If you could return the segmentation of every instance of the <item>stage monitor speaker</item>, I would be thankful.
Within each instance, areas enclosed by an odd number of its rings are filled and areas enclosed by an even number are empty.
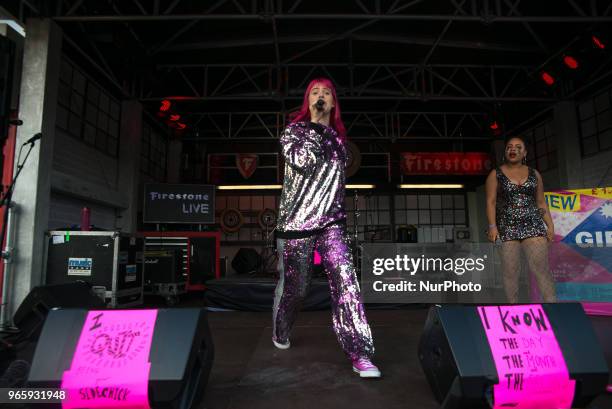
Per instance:
[[[90,284],[80,281],[72,283],[49,285],[34,287],[22,302],[14,314],[13,321],[15,325],[25,337],[35,337],[37,336],[48,313],[53,308],[70,308],[105,309],[105,302],[93,292]]]
[[[214,356],[214,349],[205,310],[194,308],[183,308],[179,309],[158,309],[152,338],[149,356],[150,368],[148,386],[148,397],[151,408],[188,409],[198,407],[208,380]],[[28,387],[43,388],[59,388],[65,371],[71,369],[71,363],[88,313],[87,309],[51,310],[45,323],[38,342],[28,377]],[[121,346],[128,348],[140,346],[135,342]],[[120,309],[111,312],[121,313]]]
[[[440,402],[443,409],[464,409],[490,408],[491,393],[494,384],[498,384],[498,375],[486,334],[476,306],[443,305],[431,307],[418,348],[419,360],[435,398]],[[598,395],[604,393],[608,381],[609,371],[602,351],[590,322],[579,303],[560,303],[558,304],[543,304],[543,308],[549,320],[566,363],[570,378],[576,381],[575,393],[572,407],[584,407]]]
[[[183,257],[182,250],[178,248],[166,249],[156,250],[148,250],[144,252],[145,259],[144,280],[146,284],[159,283],[177,283],[186,280],[183,277]]]
[[[245,274],[252,273],[257,271],[261,264],[261,256],[254,249],[250,248],[240,248],[234,257],[232,261],[232,268],[239,274]]]
[[[189,285],[202,284],[207,280],[216,278],[216,241],[215,237],[194,237],[189,239],[192,246],[192,252],[190,258],[190,270]]]

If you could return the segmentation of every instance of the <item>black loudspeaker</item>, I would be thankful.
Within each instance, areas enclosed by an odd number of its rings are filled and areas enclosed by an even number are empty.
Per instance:
[[[213,237],[196,237],[189,239],[192,246],[192,253],[190,259],[190,270],[189,285],[202,284],[207,280],[216,278],[216,239]]]
[[[90,284],[79,281],[70,283],[34,287],[22,302],[14,314],[13,321],[16,327],[27,337],[37,336],[48,313],[53,308],[71,308],[104,309],[106,304],[100,297],[93,293]]]
[[[430,308],[418,350],[419,360],[433,393],[443,409],[466,409],[491,408],[490,404],[492,387],[499,381],[494,361],[479,314],[475,306],[442,305]],[[602,351],[590,322],[579,303],[564,303],[562,304],[543,304],[543,309],[547,315],[565,359],[571,379],[576,381],[575,393],[572,407],[584,407],[598,395],[604,393],[608,381],[609,371]]]
[[[149,250],[145,252],[145,264],[144,275],[146,284],[157,283],[176,283],[184,281],[183,272],[183,255],[181,249],[165,249],[161,250]]]
[[[196,407],[201,400],[207,383],[214,357],[214,350],[205,310],[201,309],[184,308],[179,309],[158,309],[149,356],[150,370],[148,388],[149,403],[152,408],[189,409]],[[38,342],[29,374],[27,387],[46,388],[60,388],[64,371],[70,369],[72,360],[88,311],[84,310],[54,310],[49,313]],[[135,341],[126,348],[139,347]],[[83,385],[84,388],[92,385]]]
[[[254,249],[250,248],[240,248],[236,254],[232,261],[232,268],[239,274],[244,274],[256,272],[261,265],[261,257]]]

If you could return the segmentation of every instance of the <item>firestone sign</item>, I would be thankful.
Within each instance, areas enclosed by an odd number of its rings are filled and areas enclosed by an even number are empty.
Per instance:
[[[400,165],[403,174],[408,175],[486,175],[492,168],[493,164],[489,154],[481,152],[400,152]]]
[[[213,185],[185,184],[156,184],[153,183],[145,185],[143,214],[144,223],[179,223],[202,224],[211,224],[215,222],[214,213],[215,194]]]

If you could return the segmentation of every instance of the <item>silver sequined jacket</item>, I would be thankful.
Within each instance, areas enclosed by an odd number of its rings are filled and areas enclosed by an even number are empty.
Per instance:
[[[278,236],[282,237],[282,232],[314,232],[327,226],[345,220],[344,200],[346,151],[341,139],[333,128],[310,122],[298,122],[289,125],[284,131],[280,139],[282,154],[285,160],[283,185],[277,225]]]

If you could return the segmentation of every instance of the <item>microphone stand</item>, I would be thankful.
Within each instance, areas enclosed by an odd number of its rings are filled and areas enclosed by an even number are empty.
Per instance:
[[[359,252],[359,234],[358,219],[360,215],[358,204],[359,203],[358,192],[356,188],[354,191],[354,195],[353,202],[354,200],[353,211],[353,227],[354,231],[353,250],[353,261],[358,275],[360,275]]]
[[[1,257],[4,264],[4,270],[2,286],[2,300],[0,306],[0,331],[3,330],[13,329],[10,324],[10,320],[7,316],[8,312],[8,301],[9,287],[11,276],[11,271],[10,267],[12,262],[14,247],[13,239],[14,231],[14,222],[16,206],[12,201],[12,196],[16,182],[34,146],[35,140],[21,145],[17,160],[17,170],[9,186],[0,203],[0,208],[6,206],[6,210],[4,214],[2,227],[0,235],[0,240],[5,240],[5,246],[1,254]],[[19,164],[23,148],[27,144],[29,144],[29,148],[23,161]]]

